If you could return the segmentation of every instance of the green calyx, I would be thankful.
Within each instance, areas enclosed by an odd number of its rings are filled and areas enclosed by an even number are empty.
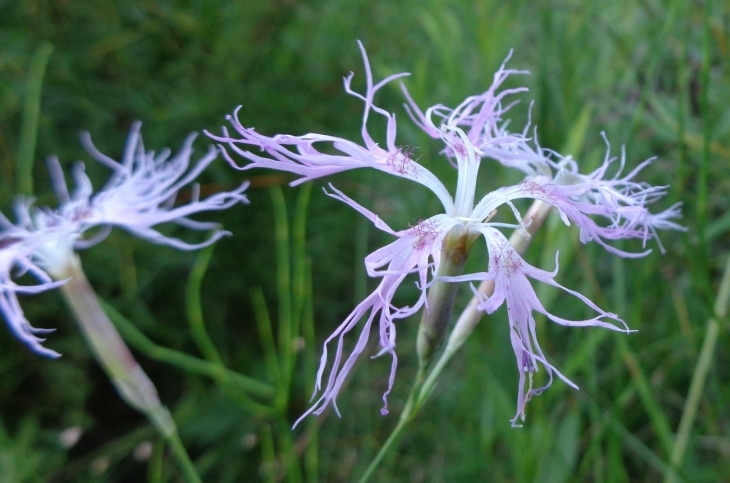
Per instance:
[[[434,355],[441,346],[453,311],[454,302],[458,284],[452,282],[436,281],[429,290],[427,298],[427,306],[424,310],[419,330],[417,342],[417,349],[420,365],[422,369],[428,366],[432,360]],[[454,226],[443,240],[440,264],[435,278],[462,275],[469,252],[478,235],[472,233],[463,225]]]

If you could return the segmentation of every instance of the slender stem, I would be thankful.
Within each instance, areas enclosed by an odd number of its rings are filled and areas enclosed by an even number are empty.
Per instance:
[[[274,405],[279,409],[285,408],[288,402],[291,380],[293,371],[294,353],[293,333],[294,325],[292,313],[291,288],[292,283],[291,276],[290,238],[289,234],[288,217],[284,195],[280,187],[270,189],[271,198],[274,211],[274,222],[276,257],[277,294],[278,302],[278,354],[280,377],[278,382],[277,394]]]
[[[200,294],[202,282],[215,246],[215,243],[199,252],[198,256],[189,276],[186,293],[186,305],[188,320],[193,339],[200,351],[207,360],[219,366],[223,366],[222,360],[216,348],[205,327],[203,312]]]
[[[479,296],[475,295],[459,317],[447,339],[444,349],[439,357],[433,365],[424,365],[422,359],[415,381],[410,393],[409,398],[396,426],[360,479],[359,483],[365,483],[370,479],[386,454],[394,448],[399,438],[406,428],[417,416],[436,384],[436,380],[450,359],[464,343],[480,319],[482,314],[477,308],[479,301]],[[533,236],[542,225],[553,207],[540,201],[534,201],[523,220],[524,224],[528,225],[526,230],[517,230],[510,236],[510,242],[517,251],[521,253],[527,249]],[[479,294],[490,296],[494,290],[494,281],[488,280],[481,283],[478,289]],[[449,309],[449,318],[453,307],[453,299]],[[443,275],[440,266],[439,274]],[[463,270],[463,263],[459,269]],[[468,254],[468,248],[464,253]],[[419,343],[421,342],[419,331]],[[442,254],[442,264],[444,259]]]
[[[414,419],[416,415],[413,411],[415,407],[414,403],[417,398],[420,391],[421,385],[417,382],[412,389],[405,407],[400,416],[398,423],[380,449],[364,473],[358,481],[361,483],[366,483],[371,478],[385,456],[393,448],[408,425]]]
[[[163,483],[163,468],[164,442],[159,441],[153,446],[153,451],[148,461],[148,468],[147,475],[148,483]]]
[[[180,465],[187,482],[192,483],[202,483],[202,482],[179,437],[177,430],[166,438],[167,442],[171,448],[174,455]]]
[[[667,420],[652,393],[652,389],[647,377],[633,352],[631,350],[625,338],[619,337],[617,341],[619,353],[629,371],[640,400],[643,405],[650,419],[652,427],[665,455],[670,455],[672,447],[672,437],[670,425]]]
[[[693,375],[671,454],[670,463],[672,468],[677,469],[681,466],[688,446],[691,431],[703,392],[705,380],[712,365],[712,360],[718,340],[720,328],[719,321],[723,320],[727,315],[730,304],[730,257],[729,257],[722,278],[715,304],[715,316],[708,320],[708,325],[698,360]],[[676,472],[671,472],[664,481],[671,483],[676,482]]]
[[[269,385],[258,380],[238,373],[221,366],[157,344],[151,340],[137,328],[129,320],[106,301],[100,300],[102,306],[124,338],[136,349],[152,359],[178,367],[188,372],[210,377],[216,381],[229,384],[234,388],[253,395],[264,398],[271,398],[274,394],[274,388]]]
[[[730,261],[729,259],[716,300],[714,317],[709,319],[704,341],[695,368],[676,436],[670,449],[670,467],[665,473],[665,482],[677,482],[677,470],[683,462],[707,375],[710,369],[719,334],[719,321],[726,315],[728,300],[730,296]],[[712,35],[710,26],[713,4],[712,0],[707,0],[704,5],[703,26],[702,59],[700,74],[700,107],[703,121],[702,138],[702,157],[697,175],[696,232],[699,239],[699,248],[695,257],[695,273],[708,274],[707,256],[708,252],[706,230],[708,211],[708,179],[712,133],[709,98]],[[707,277],[696,277],[700,283],[709,288]]]
[[[277,481],[281,481],[286,477],[287,481],[294,483],[300,483],[303,481],[297,453],[296,453],[289,422],[285,415],[280,415],[274,423],[276,427],[276,434],[281,450],[281,455],[279,459]]]
[[[193,483],[201,481],[178,436],[176,426],[169,411],[161,403],[155,386],[137,362],[105,312],[84,274],[78,257],[71,253],[65,267],[56,274],[69,279],[60,289],[73,312],[83,335],[93,354],[108,376],[125,402],[145,415],[160,434],[170,445],[187,481]]]
[[[268,414],[272,410],[267,406],[259,403],[250,398],[247,391],[229,391],[236,386],[234,379],[238,382],[242,381],[240,375],[232,371],[227,370],[219,353],[212,339],[208,334],[205,324],[200,294],[203,279],[213,252],[214,244],[200,251],[189,277],[186,293],[186,307],[189,324],[192,336],[200,351],[207,360],[218,369],[214,374],[215,380],[221,385],[225,392],[229,394],[240,404],[258,415]]]
[[[448,345],[447,347],[426,376],[418,391],[413,411],[413,417],[415,417],[423,405],[435,386],[436,380],[439,375],[453,355],[456,353],[456,349],[451,349]]]
[[[281,379],[281,374],[280,363],[277,351],[271,320],[264,296],[263,292],[260,287],[254,287],[251,292],[251,298],[259,339],[263,353],[263,359],[264,365],[268,378],[277,386]]]
[[[473,297],[459,317],[449,337],[444,355],[447,359],[463,345],[481,318],[483,312],[478,310],[479,298],[483,296],[492,296],[495,286],[493,280],[484,280],[477,289],[478,294]],[[543,224],[551,210],[552,206],[536,199],[528,210],[523,220],[523,224],[527,225],[525,230],[515,230],[510,237],[509,242],[518,253],[523,253],[529,246],[535,234]]]
[[[457,283],[437,281],[429,289],[426,308],[425,307],[419,328],[417,343],[417,350],[421,369],[425,368],[431,363],[434,356],[442,344],[453,310],[453,305],[458,287]],[[463,271],[469,252],[474,241],[475,236],[466,231],[463,225],[457,225],[444,237],[441,255],[441,260],[436,277],[461,275]]]
[[[21,129],[16,171],[17,193],[29,196],[33,195],[33,180],[32,173],[34,162],[41,102],[41,97],[44,73],[53,49],[52,45],[43,41],[36,49],[30,62],[28,78],[26,85],[26,92],[22,115]]]
[[[295,333],[300,333],[302,323],[306,313],[308,304],[311,305],[311,299],[306,298],[306,293],[308,281],[307,276],[306,228],[307,214],[312,188],[312,184],[306,183],[302,188],[297,199],[294,218],[292,225],[292,236],[293,272],[292,276],[293,282],[292,292],[293,298],[293,311],[296,324]]]
[[[307,183],[302,187],[297,200],[292,229],[293,275],[293,298],[296,327],[295,333],[300,335],[304,347],[313,347],[315,343],[314,330],[313,304],[311,276],[311,264],[306,249],[306,231],[307,213],[313,184]],[[318,418],[309,418],[306,428],[308,443],[304,450],[303,460],[304,472],[303,479],[308,482],[315,483],[318,479],[318,466],[319,462],[318,447]],[[314,373],[316,365],[316,359],[314,351],[308,350],[301,350],[301,366],[306,374]]]
[[[74,314],[85,339],[95,357],[110,378],[122,398],[131,406],[147,415],[160,434],[166,436],[176,431],[175,426],[168,412],[161,404],[155,386],[142,369],[102,308],[82,269],[77,256],[72,254],[72,262],[68,264],[68,274],[71,278],[67,283],[61,286],[61,291]]]
[[[261,444],[262,462],[260,470],[260,473],[262,480],[268,483],[276,483],[276,453],[273,432],[270,423],[266,422],[263,426],[261,432]]]

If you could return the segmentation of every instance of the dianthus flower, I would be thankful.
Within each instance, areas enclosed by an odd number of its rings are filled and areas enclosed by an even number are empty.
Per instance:
[[[134,123],[121,162],[116,161],[98,151],[91,142],[88,134],[84,134],[82,141],[93,158],[110,169],[112,174],[105,187],[95,194],[82,162],[73,166],[74,191],[70,193],[58,160],[50,159],[49,166],[53,185],[60,202],[57,209],[33,207],[31,200],[21,199],[15,203],[16,223],[0,214],[0,309],[13,333],[33,351],[46,357],[59,357],[58,353],[43,346],[41,336],[53,330],[33,328],[25,317],[17,297],[18,293],[36,293],[54,288],[64,283],[70,276],[68,266],[74,264],[75,250],[89,247],[104,239],[115,225],[147,241],[184,250],[192,250],[209,245],[229,233],[217,228],[216,224],[192,220],[187,217],[200,212],[222,210],[240,202],[248,202],[243,194],[247,183],[232,191],[215,194],[200,200],[198,187],[194,185],[191,199],[177,206],[173,204],[178,191],[194,181],[217,156],[214,146],[191,168],[192,143],[196,135],[188,136],[179,153],[171,158],[169,149],[156,154],[152,151],[145,151],[140,134],[141,123]],[[168,221],[194,230],[214,230],[208,239],[198,243],[190,243],[160,233],[155,227]],[[26,273],[39,280],[37,285],[20,285],[13,280]]]
[[[379,355],[388,354],[393,358],[382,413],[387,415],[387,400],[396,372],[396,322],[425,308],[418,341],[421,364],[428,363],[444,336],[453,303],[453,289],[441,288],[430,294],[440,284],[455,287],[455,282],[470,280],[494,280],[494,295],[481,297],[478,309],[490,313],[506,302],[512,343],[520,376],[517,413],[512,422],[524,417],[525,402],[551,385],[553,373],[575,388],[546,358],[537,342],[533,312],[543,313],[552,321],[565,326],[595,326],[622,331],[630,330],[617,315],[604,311],[586,297],[555,282],[557,271],[547,272],[529,265],[512,246],[499,229],[516,228],[528,236],[529,221],[525,222],[513,201],[528,198],[552,205],[566,225],[578,225],[581,242],[595,241],[612,253],[625,257],[645,256],[651,249],[632,254],[610,244],[619,239],[640,239],[644,245],[656,236],[656,229],[682,229],[671,220],[680,216],[679,204],[655,216],[646,207],[664,195],[667,187],[655,187],[634,180],[649,160],[622,176],[626,156],[612,157],[608,151],[599,169],[582,175],[575,160],[540,147],[528,126],[519,134],[508,131],[509,120],[505,117],[515,103],[505,103],[505,99],[527,88],[499,89],[509,76],[527,73],[506,68],[508,57],[495,74],[491,88],[479,95],[469,97],[452,109],[439,104],[422,111],[405,91],[407,113],[419,128],[444,144],[443,153],[458,171],[454,196],[432,172],[412,158],[412,151],[396,144],[396,115],[374,105],[374,95],[389,82],[409,74],[395,74],[375,84],[365,51],[360,43],[366,75],[366,93],[360,94],[351,90],[352,73],[344,79],[345,92],[363,101],[362,144],[338,137],[319,134],[266,136],[240,124],[237,111],[227,118],[235,132],[209,136],[221,143],[221,152],[237,169],[269,168],[298,175],[291,185],[356,168],[371,168],[421,184],[436,194],[444,211],[403,230],[395,231],[376,215],[330,185],[328,195],[347,204],[397,240],[365,257],[368,276],[380,278],[379,286],[357,306],[325,341],[315,386],[316,403],[303,415],[321,414],[330,403],[338,414],[336,399],[352,367],[366,347],[373,322],[379,326]],[[548,313],[538,299],[529,279],[552,285],[579,299],[596,313],[591,319],[572,321]],[[513,186],[503,186],[476,199],[477,173],[484,158],[524,172],[524,180]],[[488,271],[461,276],[468,250],[478,237],[484,237],[489,254]],[[409,306],[397,307],[391,302],[398,287],[409,274],[417,274],[421,295]],[[386,118],[385,142],[382,146],[374,141],[366,126],[371,113]],[[538,370],[538,363],[543,365],[550,379],[544,387],[532,389],[532,373]],[[492,222],[493,217],[499,207],[506,207],[518,221],[514,224]],[[361,332],[348,356],[344,349],[345,336],[359,326]],[[231,155],[239,155],[248,162],[239,167]],[[336,340],[334,354],[330,357],[330,344]]]

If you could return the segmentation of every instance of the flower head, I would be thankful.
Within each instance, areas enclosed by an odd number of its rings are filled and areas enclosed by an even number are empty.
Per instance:
[[[44,340],[43,335],[51,332],[55,329],[41,329],[32,327],[25,317],[17,297],[17,293],[26,294],[33,294],[59,286],[63,281],[53,281],[49,275],[35,262],[34,251],[48,242],[52,242],[54,237],[47,233],[29,231],[21,220],[18,226],[14,225],[4,216],[0,213],[0,283],[0,311],[4,315],[13,334],[35,352],[46,357],[60,357],[57,352],[42,346]],[[28,273],[38,280],[40,284],[27,286],[15,283],[12,278],[13,268],[14,268],[16,277]],[[27,214],[27,206],[23,201],[19,201],[17,206],[21,215]]]
[[[243,184],[233,191],[214,194],[201,200],[198,187],[194,185],[191,200],[175,206],[175,198],[179,190],[193,182],[217,156],[213,147],[191,168],[192,145],[195,133],[186,139],[180,152],[171,158],[169,149],[158,154],[144,149],[140,133],[141,123],[135,123],[132,127],[122,161],[118,162],[98,151],[91,142],[87,133],[82,141],[92,157],[112,170],[112,175],[104,188],[95,193],[82,163],[76,164],[72,170],[76,188],[70,193],[58,160],[50,159],[49,167],[55,190],[60,202],[58,208],[34,207],[29,200],[19,199],[15,205],[17,223],[12,222],[0,213],[0,309],[13,333],[36,353],[57,358],[57,353],[42,346],[43,339],[39,336],[53,330],[33,328],[25,318],[17,298],[17,293],[34,293],[54,288],[65,281],[66,265],[76,249],[86,248],[103,240],[116,225],[143,239],[183,250],[191,250],[207,246],[229,233],[218,228],[216,224],[191,220],[188,216],[201,212],[222,210],[240,202],[248,202],[243,193],[249,183]],[[168,221],[195,230],[214,230],[204,242],[191,243],[161,234],[155,227]],[[18,285],[13,279],[26,273],[31,275],[40,282],[33,286]]]
[[[396,116],[374,105],[374,94],[389,82],[408,74],[395,74],[375,84],[364,48],[360,44],[365,66],[366,94],[351,91],[352,73],[345,78],[345,91],[364,102],[362,144],[332,136],[319,134],[266,136],[240,124],[237,111],[228,118],[235,133],[231,134],[224,128],[221,136],[206,134],[221,143],[221,152],[234,167],[244,170],[266,167],[298,175],[292,185],[354,168],[371,168],[413,181],[429,188],[441,202],[444,211],[401,231],[393,230],[375,214],[332,187],[330,196],[351,206],[397,240],[365,257],[368,276],[380,278],[380,284],[345,320],[325,342],[314,391],[322,394],[306,414],[320,414],[330,403],[337,411],[336,400],[344,381],[360,354],[365,350],[372,324],[378,320],[380,354],[390,354],[393,361],[382,413],[387,413],[387,396],[392,387],[397,366],[395,321],[411,315],[427,305],[426,288],[434,283],[434,274],[442,264],[442,244],[452,230],[471,240],[484,236],[490,257],[488,271],[469,275],[437,277],[443,281],[495,280],[496,292],[480,301],[479,308],[489,314],[505,302],[508,308],[512,342],[521,378],[516,419],[524,416],[524,403],[545,388],[525,390],[526,374],[531,378],[539,363],[545,367],[551,382],[553,373],[573,385],[548,362],[535,338],[533,311],[542,313],[558,324],[574,326],[596,326],[628,332],[627,326],[615,315],[602,310],[587,298],[554,282],[558,269],[551,273],[530,266],[512,247],[499,228],[516,228],[528,234],[514,200],[535,199],[553,205],[566,225],[577,224],[583,244],[593,240],[617,255],[629,257],[646,255],[650,249],[636,254],[610,245],[617,239],[640,239],[644,243],[657,237],[657,229],[683,229],[671,220],[681,216],[677,205],[655,216],[646,207],[666,193],[666,187],[655,187],[633,180],[649,160],[621,178],[625,158],[622,152],[618,172],[609,178],[608,173],[616,161],[608,152],[600,169],[584,176],[573,159],[542,148],[529,134],[529,125],[520,133],[509,132],[507,115],[514,104],[507,99],[526,88],[500,89],[507,77],[527,72],[507,69],[505,59],[487,92],[469,97],[454,109],[438,104],[422,111],[403,87],[407,100],[406,109],[412,121],[431,137],[444,143],[443,152],[458,171],[454,194],[430,171],[412,158],[409,150],[396,145]],[[593,318],[572,322],[549,313],[540,303],[528,279],[556,286],[579,299],[597,314]],[[477,199],[477,175],[482,161],[488,159],[523,172],[526,178],[516,185],[499,187]],[[408,274],[417,274],[422,293],[412,306],[396,307],[392,302],[395,291]],[[371,112],[387,119],[384,148],[374,142],[366,126]],[[344,337],[359,325],[361,332],[353,349],[345,356]],[[492,222],[495,209],[504,208],[515,217],[516,223]],[[232,155],[242,156],[247,163],[239,167]],[[337,340],[332,360],[327,346]],[[323,385],[327,366],[330,374]]]

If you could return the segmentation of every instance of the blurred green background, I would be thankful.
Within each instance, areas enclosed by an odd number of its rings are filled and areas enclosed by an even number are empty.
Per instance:
[[[141,120],[148,149],[179,148],[188,132],[205,129],[218,132],[226,114],[241,104],[240,121],[266,134],[319,132],[359,140],[362,104],[343,93],[341,77],[354,70],[356,90],[363,88],[363,69],[355,39],[364,43],[377,79],[403,70],[413,73],[405,82],[419,105],[457,105],[464,97],[484,91],[510,48],[515,50],[509,66],[532,72],[509,82],[531,88],[513,111],[512,129],[523,129],[530,102],[541,145],[578,158],[586,170],[598,165],[606,149],[599,132],[605,131],[616,155],[624,144],[630,166],[657,155],[641,180],[672,187],[656,211],[682,200],[687,233],[660,233],[667,253],[627,261],[577,241],[577,231],[551,220],[526,255],[530,262],[552,271],[555,250],[561,250],[559,283],[588,295],[606,310],[620,314],[636,332],[629,336],[600,330],[569,330],[538,319],[541,344],[550,361],[582,388],[575,392],[560,382],[530,404],[524,429],[510,428],[518,383],[504,310],[484,319],[462,351],[449,365],[432,399],[376,476],[376,481],[656,481],[664,476],[680,439],[687,447],[680,452],[679,479],[693,482],[730,480],[730,355],[727,316],[715,317],[717,293],[730,247],[730,112],[727,108],[730,13],[724,1],[579,1],[337,0],[69,2],[71,1],[0,1],[0,207],[10,216],[15,193],[18,159],[32,159],[37,203],[55,205],[43,159],[57,154],[65,167],[79,159],[89,161],[77,139],[87,129],[100,151],[119,158],[132,120]],[[302,216],[304,188],[288,188],[288,177],[263,171],[237,172],[220,160],[201,179],[204,192],[231,188],[250,178],[250,204],[204,217],[221,222],[234,235],[216,244],[199,291],[197,283],[206,265],[201,255],[150,245],[121,232],[81,254],[89,279],[99,293],[154,343],[197,358],[205,357],[189,321],[191,297],[199,293],[207,329],[226,367],[277,386],[277,400],[266,410],[222,383],[166,361],[158,349],[138,347],[135,353],[175,416],[184,442],[204,481],[349,481],[360,475],[394,426],[416,370],[416,317],[399,325],[399,368],[388,417],[380,416],[381,395],[387,384],[390,359],[362,360],[338,401],[343,418],[328,414],[290,431],[289,426],[307,407],[322,342],[377,281],[365,278],[362,257],[390,240],[345,206],[323,196],[324,182],[313,183],[306,217]],[[181,472],[142,415],[125,406],[88,352],[57,292],[22,298],[27,317],[34,326],[58,328],[45,345],[64,354],[59,361],[44,360],[30,353],[4,329],[0,341],[0,481],[181,481]],[[328,179],[398,229],[437,212],[438,200],[419,186],[371,172],[351,172]],[[453,186],[455,175],[438,154],[440,148],[407,120],[398,88],[386,87],[375,102],[399,116],[398,143],[417,146],[422,162]],[[545,306],[566,317],[585,318],[585,308],[568,297],[539,288]],[[480,191],[487,192],[520,178],[485,161]],[[69,448],[58,439],[67,428],[81,428],[81,438]],[[294,369],[290,379],[271,373],[277,356]],[[469,261],[472,271],[487,268],[481,246]],[[411,303],[417,290],[407,282],[395,302]],[[105,168],[88,164],[97,189],[106,179]],[[694,410],[697,415],[677,438],[681,417]],[[383,126],[374,121],[370,133],[380,137]],[[201,137],[195,146],[202,155],[208,143]],[[40,105],[36,124],[32,118],[34,98]],[[464,286],[460,297],[464,304],[471,293]],[[699,398],[688,398],[693,381]]]

